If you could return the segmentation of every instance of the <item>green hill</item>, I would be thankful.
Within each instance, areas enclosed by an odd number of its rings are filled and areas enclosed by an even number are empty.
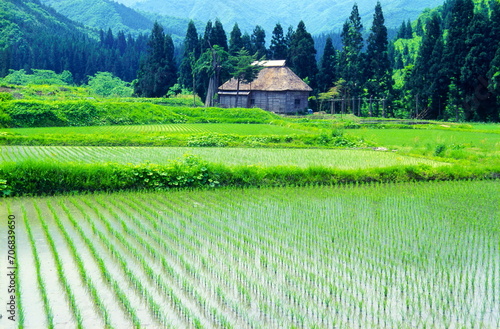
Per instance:
[[[190,18],[205,21],[219,18],[228,31],[236,21],[242,30],[251,32],[256,25],[261,25],[270,35],[277,22],[286,27],[290,25],[296,26],[300,19],[304,21],[309,31],[314,34],[339,30],[351,11],[354,1],[338,0],[312,0],[305,2],[301,0],[196,0],[175,1],[153,0],[116,0],[137,10],[148,11],[183,18]],[[427,7],[431,8],[443,3],[443,0],[421,0],[417,1],[405,0],[382,1],[387,26],[392,27],[399,26],[403,20],[414,19]],[[373,18],[373,11],[377,0],[358,0],[357,2],[365,27],[369,27]]]
[[[110,0],[41,0],[44,4],[54,8],[58,12],[73,20],[81,23],[89,27],[106,31],[109,29],[116,33],[120,31],[137,35],[139,33],[149,33],[153,27],[154,21],[158,21],[165,29],[165,31],[173,36],[174,40],[184,37],[189,20],[185,18],[178,18],[155,14],[153,13],[139,12],[124,5]]]
[[[9,69],[19,70],[42,69],[52,70],[59,73],[65,70],[72,72],[75,83],[80,83],[89,76],[101,71],[111,72],[123,79],[129,81],[135,78],[138,67],[140,57],[146,46],[145,36],[134,40],[122,38],[122,42],[112,42],[108,45],[99,41],[97,30],[92,30],[67,18],[53,9],[42,4],[37,0],[1,0],[0,5],[0,76],[5,76]]]

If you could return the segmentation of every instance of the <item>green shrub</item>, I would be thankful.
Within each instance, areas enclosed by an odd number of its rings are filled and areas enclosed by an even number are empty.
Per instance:
[[[6,128],[11,126],[12,119],[11,119],[10,115],[6,113],[1,110],[0,111],[0,127],[2,128]]]
[[[189,137],[187,142],[187,146],[194,147],[224,147],[228,146],[230,142],[235,140],[237,138],[234,136],[212,133],[208,134],[204,134],[194,135]]]
[[[10,93],[4,92],[0,92],[0,102],[11,101],[9,100],[14,100],[14,98],[12,94]]]
[[[434,156],[442,156],[446,150],[447,148],[446,144],[441,143],[437,145],[436,144],[434,151]]]

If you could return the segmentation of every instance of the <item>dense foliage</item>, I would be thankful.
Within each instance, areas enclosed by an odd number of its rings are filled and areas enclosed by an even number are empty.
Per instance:
[[[368,116],[438,119],[452,121],[499,121],[500,103],[499,73],[500,11],[498,1],[476,3],[471,0],[449,0],[444,5],[432,10],[426,10],[416,22],[404,21],[399,29],[395,40],[390,40],[381,3],[376,4],[370,29],[365,29],[359,8],[355,4],[338,38],[321,37],[322,54],[315,56],[318,46],[302,20],[295,29],[291,27],[286,31],[277,23],[272,33],[269,49],[265,44],[266,31],[258,24],[249,35],[236,24],[228,35],[219,19],[207,22],[203,33],[199,33],[194,22],[188,24],[183,50],[176,49],[171,35],[157,22],[149,36],[141,35],[134,37],[123,32],[103,31],[96,35],[71,22],[35,1],[18,2],[10,1],[2,2],[0,9],[5,13],[0,20],[3,27],[0,48],[0,75],[5,76],[13,69],[36,73],[40,70],[52,70],[58,74],[71,71],[72,82],[62,79],[62,84],[81,83],[98,72],[109,72],[124,81],[134,81],[136,96],[161,97],[184,89],[200,95],[209,107],[217,104],[217,87],[232,76],[231,56],[237,56],[243,48],[258,59],[263,55],[273,59],[287,59],[287,65],[315,89],[309,105],[314,109]],[[35,24],[44,25],[43,29],[34,29]]]

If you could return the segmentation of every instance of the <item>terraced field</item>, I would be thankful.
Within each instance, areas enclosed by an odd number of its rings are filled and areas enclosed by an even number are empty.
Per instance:
[[[341,187],[276,188],[266,189],[225,189],[213,191],[196,191],[123,193],[71,196],[3,199],[0,212],[16,217],[19,299],[18,304],[19,328],[105,328],[332,328],[500,328],[500,209],[498,205],[499,181],[469,182],[416,183]],[[0,237],[7,236],[6,225],[0,225]],[[0,300],[5,306],[5,294],[0,294]],[[10,328],[4,317],[0,323]]]

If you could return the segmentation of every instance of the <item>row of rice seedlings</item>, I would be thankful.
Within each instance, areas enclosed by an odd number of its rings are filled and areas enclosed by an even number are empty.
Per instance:
[[[149,207],[140,209],[135,208],[138,207],[128,200],[121,199],[120,201],[126,204],[130,208],[142,211],[141,217],[148,220],[152,227],[144,227],[144,222],[137,219],[129,212],[126,217],[131,218],[136,227],[127,229],[125,224],[121,225],[126,228],[126,233],[136,236],[135,237],[141,245],[144,245],[143,238],[138,236],[136,232],[142,232],[148,239],[152,239],[163,249],[171,251],[174,248],[182,248],[183,243],[166,244],[163,233],[157,234],[154,232],[165,232],[162,228],[158,226],[156,216],[144,214],[149,211]],[[188,284],[186,280],[182,280],[182,287],[179,275],[174,274],[173,279],[178,288],[186,293],[188,298],[195,301],[201,309],[206,317],[211,318],[223,323],[227,322],[221,314],[213,318],[213,311],[208,312],[210,308],[205,300],[194,289],[193,284]],[[179,263],[192,282],[199,283],[199,275],[201,269],[195,268],[192,260],[186,261],[185,257],[189,257],[192,251],[182,250],[183,255],[177,253],[176,256]],[[160,259],[161,264],[165,264],[165,260],[158,250],[150,250],[153,256]],[[126,211],[126,207],[116,205],[122,211]],[[101,201],[103,207],[110,208]],[[120,217],[116,214],[114,214],[115,219]]]
[[[129,248],[143,265],[150,280],[157,286],[165,291],[171,300],[172,306],[176,309],[194,326],[198,323],[202,323],[198,316],[192,313],[196,310],[184,306],[180,299],[176,297],[173,291],[163,279],[158,280],[158,276],[150,266],[156,258],[163,265],[170,267],[169,274],[171,274],[174,270],[167,262],[165,258],[158,253],[158,250],[151,246],[148,240],[159,241],[163,241],[160,239],[154,239],[151,235],[156,231],[147,228],[130,213],[127,213],[125,207],[119,207],[136,226],[131,228],[130,224],[121,219],[121,216],[112,209],[110,204],[105,203],[97,198],[96,202],[112,216],[119,223],[125,234],[134,238],[135,242],[142,248],[146,249],[147,253],[137,252],[135,248]],[[123,236],[109,225],[107,225],[110,231],[121,241]],[[193,287],[183,280],[182,289],[191,292]],[[96,214],[101,212],[92,204],[88,204],[89,207],[93,207]],[[143,254],[149,255],[154,259],[148,261],[143,256]],[[181,276],[174,274],[174,278],[179,281]],[[107,218],[103,218],[102,221],[107,221]],[[140,234],[141,233],[146,236],[146,239]],[[111,204],[115,204],[114,199]],[[187,263],[185,266],[190,267]]]
[[[227,291],[231,291],[232,287],[228,286],[228,282],[231,282],[230,274],[231,270],[227,268],[223,268],[222,273],[216,270],[218,267],[211,264],[210,266],[206,266],[205,275],[209,274],[210,280],[211,280],[221,284],[225,289]],[[237,314],[243,312],[239,306],[235,302],[231,302],[228,298],[223,298],[224,302],[221,306],[225,306],[233,312]],[[225,235],[225,231],[223,229],[219,230],[210,230],[214,232],[214,240],[218,239],[221,235]],[[200,226],[191,230],[194,232],[198,232],[203,231],[206,235],[209,231]],[[221,250],[234,251],[234,248],[225,248],[227,247],[231,247],[231,245],[224,246],[222,243],[219,247]],[[185,214],[186,221],[193,223],[193,221],[189,219],[188,215]],[[178,206],[182,206],[176,209],[187,209],[173,200]],[[215,293],[220,296],[222,292],[219,285],[219,291]],[[213,259],[213,263],[216,264],[220,261],[217,259]],[[151,199],[148,198],[150,206],[147,208],[151,208]],[[232,258],[237,259],[237,257],[231,257]],[[172,217],[166,214],[169,218]],[[211,220],[207,220],[208,223]],[[260,290],[264,292],[264,289]],[[219,234],[219,237],[216,235]]]
[[[118,261],[121,269],[125,274],[129,281],[145,300],[153,315],[166,327],[172,327],[168,322],[169,314],[166,314],[151,292],[146,287],[144,283],[136,275],[122,253],[118,250],[116,246],[109,241],[109,237],[97,228],[92,220],[86,213],[85,218],[91,223],[93,232],[97,235],[113,257]],[[104,225],[106,230],[114,236],[117,240],[121,242],[124,246],[134,257],[141,264],[149,278],[153,280],[161,280],[161,276],[155,275],[151,267],[144,259],[141,253],[137,251],[137,249],[131,245],[127,238],[119,233],[112,227],[107,219],[103,216],[99,216],[98,209],[96,214]],[[74,206],[82,212],[83,215],[84,211],[80,205],[72,200]],[[95,211],[96,211],[95,207],[86,200],[82,201]],[[185,309],[183,313],[190,311]],[[155,282],[158,286],[158,281]]]
[[[499,308],[494,306],[499,291],[497,246],[498,228],[487,231],[487,222],[478,222],[476,226],[449,226],[448,219],[439,219],[440,214],[449,212],[449,208],[439,209],[446,200],[462,201],[451,188],[450,195],[437,186],[408,184],[390,191],[399,198],[387,198],[384,194],[388,188],[382,185],[360,189],[300,189],[301,201],[288,199],[294,189],[253,191],[251,200],[243,193],[233,189],[222,194],[212,192],[153,194],[134,194],[134,200],[141,202],[151,220],[155,220],[154,214],[168,207],[178,207],[176,212],[163,212],[169,219],[161,218],[157,225],[141,226],[139,243],[149,242],[148,252],[153,252],[151,241],[156,245],[163,245],[149,237],[162,236],[156,229],[147,234],[148,227],[171,230],[170,235],[180,234],[176,241],[182,246],[177,253],[188,253],[178,258],[178,264],[189,273],[193,270],[202,274],[190,274],[181,283],[188,296],[205,298],[202,289],[192,292],[193,282],[209,289],[218,302],[213,309],[221,314],[228,312],[235,314],[232,303],[255,319],[260,318],[256,323],[279,327],[322,323],[325,327],[358,325],[376,327],[392,327],[407,324],[416,327],[449,325],[454,322],[498,324]],[[409,203],[400,202],[405,190],[424,191],[429,197],[411,198]],[[442,239],[445,249],[436,253],[435,259],[423,258],[433,254],[436,244],[429,239]],[[200,248],[212,249],[207,255],[192,255]],[[127,223],[128,231],[140,226],[135,222],[146,217],[141,214],[140,219],[133,218],[134,228]],[[283,270],[285,282],[276,277],[276,270]],[[260,268],[246,264],[257,259]],[[474,215],[494,218],[481,211]],[[429,205],[440,194],[443,200]],[[194,208],[192,200],[205,205]],[[228,324],[233,324],[233,317],[225,317]],[[213,314],[214,323],[224,323]],[[113,209],[122,209],[122,204],[114,204]],[[265,208],[258,205],[272,199]],[[451,268],[446,257],[455,260]],[[423,226],[434,233],[427,236]],[[120,202],[129,205],[120,194]],[[251,300],[250,307],[246,306],[245,299]],[[315,252],[329,257],[316,257]],[[454,240],[458,243],[456,247],[450,247]],[[454,239],[445,237],[453,232]],[[211,207],[218,202],[222,207]],[[325,289],[330,282],[332,289]],[[313,209],[319,210],[314,217]],[[213,279],[213,284],[204,282]],[[423,219],[419,224],[415,218]]]
[[[358,259],[359,264],[356,266],[362,267],[366,267],[371,262],[365,260],[370,257],[370,254],[363,255],[364,253],[365,252],[361,253],[353,259]],[[353,257],[353,255],[352,251],[349,251],[351,255],[346,259],[349,259]],[[359,297],[362,296],[354,291],[355,295]],[[353,240],[351,239],[347,241],[352,241],[353,244],[357,240]],[[358,240],[362,238],[361,236],[358,236],[358,238],[355,238]],[[353,204],[355,202],[354,198],[353,200]],[[349,278],[353,276],[351,276],[346,277]],[[352,281],[352,279],[348,279],[351,281]],[[416,294],[414,295],[418,295],[420,294]],[[387,255],[386,258],[388,258]],[[391,251],[394,252],[396,251]],[[354,281],[353,284],[355,283]]]
[[[109,312],[104,304],[92,279],[85,268],[84,263],[81,257],[73,240],[68,231],[65,227],[60,218],[58,213],[50,202],[51,201],[47,201],[47,206],[51,212],[57,226],[62,233],[71,253],[72,256],[78,268],[78,272],[83,283],[84,282],[89,293],[92,299],[94,305],[101,313],[102,318],[106,327],[112,327],[110,319]]]
[[[46,319],[46,324],[48,329],[51,329],[55,327],[54,318],[53,312],[51,307],[49,301],[46,288],[46,284],[41,272],[41,262],[36,245],[36,243],[31,227],[25,207],[21,203],[21,210],[25,227],[27,232],[29,241],[34,258],[34,262],[36,271],[37,279],[37,286],[39,291],[42,298]]]
[[[273,255],[268,253],[268,254],[265,258],[262,256],[260,257],[264,259],[269,258],[269,262],[272,263]],[[266,252],[266,250],[264,249],[261,251]],[[264,242],[264,240],[261,240],[261,242]],[[308,289],[307,291],[309,291]]]
[[[128,315],[134,326],[135,327],[141,327],[141,322],[136,313],[135,309],[132,305],[126,294],[107,268],[105,264],[107,263],[98,252],[94,242],[87,236],[82,227],[74,217],[69,209],[62,200],[61,200],[59,205],[75,229],[76,229],[80,236],[85,242],[98,266],[102,276],[111,288],[119,302]],[[100,308],[103,314],[104,319],[106,323],[110,323],[110,314],[103,304]],[[89,288],[92,295],[97,296],[99,292],[93,290],[95,286],[90,284]]]
[[[61,283],[64,289],[64,295],[68,298],[69,306],[73,316],[76,321],[77,328],[83,328],[83,320],[82,316],[81,311],[76,301],[75,295],[73,290],[65,275],[63,265],[51,234],[50,234],[48,226],[40,209],[36,202],[34,204],[34,208],[38,216],[40,222],[46,239],[49,245],[51,253],[54,259],[56,267],[58,281]]]

